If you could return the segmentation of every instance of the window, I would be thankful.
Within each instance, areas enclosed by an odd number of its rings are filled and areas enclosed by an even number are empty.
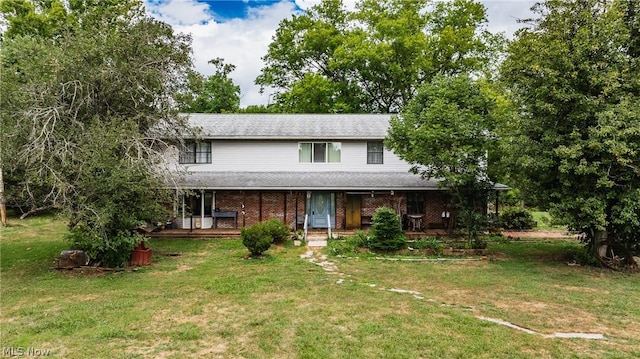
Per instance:
[[[179,159],[179,163],[186,164],[190,164],[211,163],[211,142],[207,141],[201,142],[186,142],[181,148]]]
[[[191,215],[197,216],[201,216],[203,214],[206,216],[212,216],[213,191],[204,191],[197,194],[189,195],[185,196],[184,202],[186,207],[185,206],[185,211]],[[204,213],[202,213],[202,200],[204,200]]]
[[[299,163],[341,163],[341,142],[308,142],[306,143],[299,143]]]
[[[383,149],[384,149],[382,141],[376,141],[374,142],[367,142],[367,164],[383,164]]]
[[[424,194],[419,192],[411,192],[407,194],[407,214],[424,214]]]

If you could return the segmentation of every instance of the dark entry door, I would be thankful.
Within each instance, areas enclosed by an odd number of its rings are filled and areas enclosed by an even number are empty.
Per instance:
[[[350,229],[357,228],[361,228],[361,196],[357,195],[347,195],[346,200],[346,228]]]

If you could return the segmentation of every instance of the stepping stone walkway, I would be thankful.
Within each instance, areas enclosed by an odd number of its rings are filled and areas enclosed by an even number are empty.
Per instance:
[[[315,247],[321,247],[326,246],[326,239],[320,240],[313,240],[309,239],[307,243],[308,249],[305,254],[300,255],[300,258],[323,268],[326,273],[337,275],[341,278],[336,281],[336,284],[344,284],[344,277],[349,277],[340,271],[335,263],[327,260],[327,255],[319,254],[312,249]],[[595,333],[555,333],[551,335],[546,335],[527,328],[523,327],[498,319],[480,316],[476,316],[477,319],[491,322],[530,334],[541,335],[546,338],[569,338],[599,340],[607,340],[603,334]],[[421,300],[425,299],[419,291],[409,290],[394,288],[378,288],[381,290],[403,294],[410,294],[416,299]],[[369,284],[368,287],[375,288],[377,284]],[[433,299],[428,299],[427,302],[437,302]],[[472,310],[474,308],[464,308]]]

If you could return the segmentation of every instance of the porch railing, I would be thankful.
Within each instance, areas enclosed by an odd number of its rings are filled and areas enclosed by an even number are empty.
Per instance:
[[[304,240],[306,243],[308,232],[308,214],[305,214],[303,226],[304,234]]]

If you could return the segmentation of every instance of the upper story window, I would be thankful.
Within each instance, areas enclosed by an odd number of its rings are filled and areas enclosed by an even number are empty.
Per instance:
[[[383,151],[384,147],[382,141],[373,141],[371,142],[367,142],[367,164],[383,164]]]
[[[299,163],[341,163],[341,142],[301,142],[299,145]]]
[[[184,164],[194,164],[211,163],[211,141],[194,142],[196,141],[186,141],[181,147],[179,158],[179,163]]]

